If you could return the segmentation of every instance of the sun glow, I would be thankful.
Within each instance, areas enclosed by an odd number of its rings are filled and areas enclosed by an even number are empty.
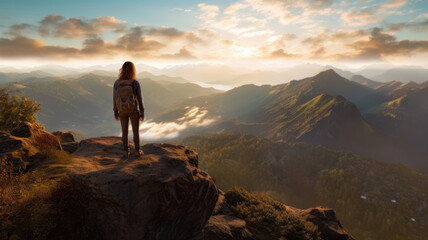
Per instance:
[[[248,57],[252,55],[253,53],[253,52],[251,48],[244,48],[243,52],[243,56]]]

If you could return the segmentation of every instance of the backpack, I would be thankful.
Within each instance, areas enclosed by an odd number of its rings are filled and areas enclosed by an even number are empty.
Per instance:
[[[132,86],[133,81],[125,80],[117,80],[118,83],[115,94],[115,100],[116,106],[120,114],[121,113],[131,113],[135,110],[136,104],[136,100]]]

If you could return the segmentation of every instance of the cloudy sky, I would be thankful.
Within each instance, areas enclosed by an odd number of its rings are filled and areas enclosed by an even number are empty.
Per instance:
[[[127,0],[117,1],[95,0],[89,1],[37,0],[2,0],[0,11],[0,63],[6,64],[13,61],[30,62],[112,62],[125,59],[150,62],[216,62],[248,60],[265,61],[344,62],[354,63],[369,62],[386,62],[400,64],[428,65],[428,2],[424,0],[358,0],[352,1],[316,0],[251,0],[231,1],[215,0],[157,1]]]

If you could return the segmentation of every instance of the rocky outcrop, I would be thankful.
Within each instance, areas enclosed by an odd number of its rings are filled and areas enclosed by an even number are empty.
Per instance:
[[[80,142],[69,142],[65,143],[61,143],[61,145],[64,151],[69,152],[67,153],[72,153],[76,151],[79,148]]]
[[[243,220],[229,215],[231,212],[229,207],[225,200],[224,191],[219,190],[218,200],[210,218],[204,228],[204,240],[263,240],[268,238],[255,229],[247,226],[246,222]]]
[[[63,130],[58,130],[60,131],[55,131],[51,133],[56,136],[60,139],[61,143],[68,143],[75,142],[79,142],[87,138],[84,134],[78,131],[74,130],[65,131]]]
[[[76,151],[79,146],[80,141],[81,141],[88,138],[83,134],[74,130],[69,131],[65,131],[61,130],[60,131],[56,131],[52,132],[52,134],[58,137],[60,141],[62,147],[64,151],[66,151],[72,154],[75,150]]]
[[[17,137],[26,138],[34,138],[34,137],[42,135],[47,134],[47,133],[44,129],[43,125],[36,123],[25,122],[21,122],[19,126],[11,132],[12,135]]]
[[[32,159],[39,151],[31,144],[30,144],[28,139],[24,139],[13,136],[6,132],[0,132],[0,159],[11,164],[12,164],[12,168],[15,173],[26,168],[26,163],[32,161]]]
[[[147,144],[142,147],[144,155],[139,158],[122,159],[122,143],[120,137],[97,137],[78,142],[72,141],[64,144],[74,144],[72,162],[54,164],[55,174],[50,177],[58,182],[56,190],[52,192],[51,197],[47,200],[60,215],[55,217],[55,225],[48,234],[49,239],[133,239],[215,240],[262,240],[269,239],[265,234],[250,226],[243,220],[233,216],[222,191],[218,190],[209,174],[198,168],[198,155],[184,146],[161,143]],[[10,134],[5,132],[0,132],[0,157],[14,164],[16,169],[24,169],[27,164],[33,162],[47,146],[61,150],[58,137],[44,131],[41,125],[28,123],[24,123]],[[298,215],[318,226],[322,239],[337,240],[353,240],[352,236],[342,227],[333,210],[318,208],[303,210],[289,208]]]
[[[245,221],[241,219],[226,215],[215,215],[210,218],[204,229],[204,240],[261,240],[268,239],[256,230],[252,228],[248,227]]]
[[[219,193],[219,197],[212,215],[204,229],[204,240],[221,240],[225,239],[236,240],[261,240],[270,239],[269,237],[256,229],[248,226],[244,220],[229,215],[233,215],[228,204],[226,202],[224,193],[220,190]],[[312,223],[317,226],[320,233],[321,238],[325,240],[355,240],[353,236],[343,227],[337,218],[334,210],[332,209],[318,207],[306,209],[299,209],[289,206],[285,206],[287,210],[297,216],[301,217],[305,220]]]
[[[91,202],[79,201],[78,209],[89,209],[87,215],[98,216],[100,212],[107,217],[114,217],[113,221],[104,222],[105,217],[95,219],[99,227],[92,230],[97,232],[104,239],[202,239],[202,230],[209,218],[216,204],[218,196],[218,191],[212,179],[208,174],[197,167],[198,155],[184,146],[169,144],[148,144],[143,146],[144,155],[140,158],[131,157],[128,161],[122,158],[122,143],[120,137],[101,137],[83,140],[74,154],[73,163],[66,167],[66,172],[75,179],[68,189],[76,188],[90,190],[98,196]],[[74,224],[72,211],[65,222],[60,224],[57,230],[56,238],[69,237],[82,237],[75,232],[84,231]],[[109,206],[107,213],[103,211],[107,201]],[[67,232],[68,229],[74,229],[73,233]],[[77,206],[73,204],[69,209]]]
[[[40,150],[46,148],[46,146],[60,149],[62,149],[57,137],[45,131],[43,125],[36,123],[22,122],[19,127],[13,130],[10,134],[6,132],[0,132],[0,158],[12,164],[14,172],[25,170],[26,166],[30,163],[40,158]]]
[[[70,131],[55,131],[51,133],[58,137],[61,143],[65,143],[76,142],[73,133]]]
[[[213,215],[225,214],[229,214],[230,213],[230,209],[228,205],[225,200],[225,196],[223,191],[221,190],[219,190],[219,193],[217,202],[212,214]]]
[[[343,227],[338,219],[337,219],[335,211],[332,209],[318,207],[316,208],[312,208],[303,210],[295,209],[295,213],[301,216],[306,220],[311,222],[318,227],[318,229],[321,233],[322,239],[335,240],[354,240],[354,237]]]

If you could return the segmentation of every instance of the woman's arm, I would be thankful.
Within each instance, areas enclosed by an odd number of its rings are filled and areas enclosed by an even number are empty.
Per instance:
[[[140,115],[143,116],[144,116],[144,106],[141,90],[141,88],[139,83],[136,79],[135,83],[137,99],[138,100]]]
[[[114,83],[113,92],[113,109],[115,118],[119,116],[118,111],[116,104],[116,95],[115,97],[117,86],[117,82]]]

